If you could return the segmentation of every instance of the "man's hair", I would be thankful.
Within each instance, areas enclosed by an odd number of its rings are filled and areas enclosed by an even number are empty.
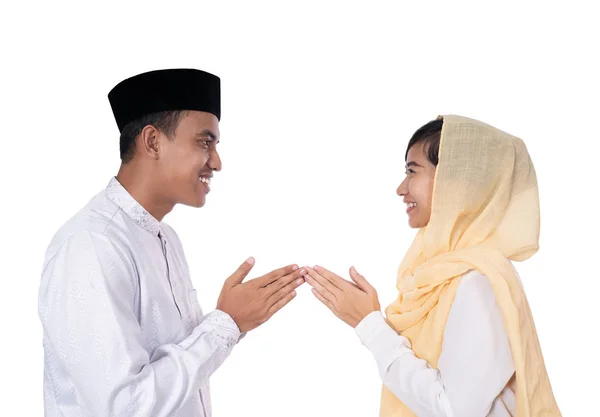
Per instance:
[[[175,111],[167,111],[152,113],[132,121],[125,125],[121,132],[120,139],[120,156],[122,163],[128,163],[133,159],[135,152],[135,142],[136,138],[141,132],[146,125],[151,125],[166,135],[167,137],[172,138],[174,135],[180,119],[185,110],[177,110]]]
[[[423,143],[425,153],[428,159],[433,165],[437,167],[439,159],[439,151],[442,127],[443,123],[443,119],[436,119],[424,125],[415,132],[408,144],[405,156],[405,162],[408,156],[408,152],[413,145]]]

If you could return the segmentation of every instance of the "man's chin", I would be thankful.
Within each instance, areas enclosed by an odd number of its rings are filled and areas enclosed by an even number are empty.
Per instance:
[[[196,208],[200,208],[204,206],[206,202],[206,199],[202,199],[201,201],[198,201],[191,205],[191,206]]]
[[[204,206],[206,202],[206,198],[202,197],[204,198],[197,198],[192,200],[180,201],[179,205],[180,204],[187,206],[196,208],[200,208]]]

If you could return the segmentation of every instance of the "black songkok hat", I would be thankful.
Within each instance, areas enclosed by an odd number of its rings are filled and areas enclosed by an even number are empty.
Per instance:
[[[148,114],[156,112],[180,110],[194,110],[212,113],[220,120],[220,78],[212,74],[197,69],[168,69],[152,71],[140,74],[127,79],[116,85],[108,94],[109,101],[120,132],[130,122]]]

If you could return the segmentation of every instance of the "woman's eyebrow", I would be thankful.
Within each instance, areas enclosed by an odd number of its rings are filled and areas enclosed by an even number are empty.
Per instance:
[[[421,167],[423,166],[414,161],[410,161],[406,164],[406,168],[410,167],[412,166]]]

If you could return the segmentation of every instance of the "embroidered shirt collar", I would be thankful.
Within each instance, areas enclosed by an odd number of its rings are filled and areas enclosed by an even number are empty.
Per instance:
[[[114,176],[110,181],[105,191],[109,199],[119,206],[137,225],[156,236],[158,236],[160,229],[160,222],[138,203],[120,183]]]

